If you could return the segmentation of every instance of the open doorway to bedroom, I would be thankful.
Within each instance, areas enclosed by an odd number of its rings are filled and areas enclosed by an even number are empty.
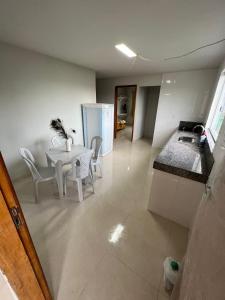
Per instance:
[[[138,108],[138,112],[137,114],[139,119],[137,120],[139,136],[140,138],[144,138],[149,140],[152,145],[155,129],[156,118],[157,114],[159,97],[160,93],[160,86],[146,86],[144,87],[140,87],[139,90],[138,104],[139,104]],[[139,114],[141,110],[142,114]],[[142,109],[139,108],[141,107]]]
[[[137,86],[135,85],[126,85],[122,86],[116,86],[115,89],[115,102],[114,109],[115,107],[114,116],[114,138],[117,139],[128,141],[133,141],[133,132],[135,113],[136,102]]]

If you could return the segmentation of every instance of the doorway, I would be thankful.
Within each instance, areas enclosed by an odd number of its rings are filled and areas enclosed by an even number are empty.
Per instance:
[[[128,141],[133,141],[134,122],[135,116],[136,99],[137,89],[137,85],[125,85],[123,86],[116,86],[115,89],[114,121],[114,138],[117,139]]]
[[[140,122],[142,129],[142,137],[149,139],[152,144],[155,129],[156,117],[157,113],[158,105],[160,90],[160,86],[148,86],[146,87],[140,87],[140,95],[142,96],[143,110],[142,122]]]

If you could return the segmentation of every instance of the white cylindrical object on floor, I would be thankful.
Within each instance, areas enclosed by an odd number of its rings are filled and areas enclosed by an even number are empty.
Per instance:
[[[171,267],[171,262],[175,260],[170,257],[167,257],[164,262],[163,264],[164,266],[164,277],[165,289],[169,291],[171,291],[177,280],[179,272],[180,266],[180,265],[176,260],[176,262],[178,265],[178,270],[173,270],[172,265]]]

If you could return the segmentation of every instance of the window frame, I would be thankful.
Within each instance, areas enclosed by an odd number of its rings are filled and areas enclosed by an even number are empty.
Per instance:
[[[225,105],[225,68],[221,73],[219,78],[215,92],[210,110],[206,124],[206,128],[208,133],[210,134],[210,140],[212,141],[210,142],[215,144],[220,132],[221,128],[221,126],[218,133],[215,131],[213,131],[212,126],[216,116],[219,112],[220,108],[222,104]],[[223,96],[223,100],[222,98]]]

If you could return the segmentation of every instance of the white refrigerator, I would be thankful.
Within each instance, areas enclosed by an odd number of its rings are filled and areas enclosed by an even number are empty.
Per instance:
[[[82,104],[82,108],[83,128],[84,143],[85,147],[90,148],[91,143],[91,139],[95,136],[101,136],[103,140],[100,155],[103,156],[111,152],[113,148],[113,141],[114,119],[114,104],[92,103],[91,104],[87,103],[88,104]]]

